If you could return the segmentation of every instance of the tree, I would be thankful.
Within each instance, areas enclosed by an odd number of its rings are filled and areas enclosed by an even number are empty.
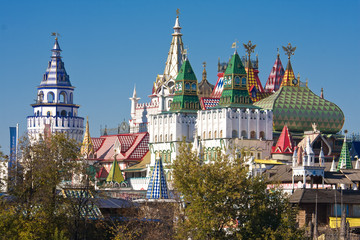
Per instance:
[[[204,162],[203,158],[188,149],[192,147],[182,142],[179,148],[179,153],[173,164],[174,187],[181,194],[186,205],[183,211],[183,216],[178,223],[177,238],[184,239],[233,239],[301,239],[301,231],[296,228],[296,212],[291,206],[287,199],[280,191],[273,189],[267,190],[266,181],[261,177],[248,177],[247,170],[242,160],[238,158],[232,158],[219,152],[209,161]]]
[[[65,134],[57,133],[51,136],[36,142],[31,142],[25,139],[20,146],[19,162],[14,165],[14,169],[9,172],[9,196],[3,199],[0,205],[0,216],[2,224],[0,224],[0,231],[3,238],[16,239],[51,239],[69,237],[69,202],[61,196],[59,187],[62,182],[71,179],[73,173],[81,170],[81,166],[76,160],[79,156],[79,145],[75,140],[69,139]]]

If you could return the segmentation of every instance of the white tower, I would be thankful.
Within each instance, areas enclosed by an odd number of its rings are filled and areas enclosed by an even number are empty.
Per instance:
[[[40,84],[37,88],[37,99],[35,103],[30,105],[33,107],[34,112],[33,116],[27,116],[27,128],[29,137],[33,140],[38,139],[40,135],[48,134],[51,132],[66,132],[70,138],[72,138],[80,142],[82,140],[83,132],[83,118],[78,116],[78,111],[79,105],[73,104],[73,96],[74,88],[71,84],[60,55],[61,51],[57,38],[55,38],[55,43],[52,52],[51,60],[48,64],[47,69]]]

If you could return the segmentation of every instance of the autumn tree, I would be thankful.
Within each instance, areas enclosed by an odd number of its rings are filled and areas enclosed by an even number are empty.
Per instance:
[[[8,195],[2,199],[0,206],[0,231],[3,238],[10,239],[56,239],[69,237],[69,210],[68,203],[59,192],[61,183],[67,180],[71,180],[72,174],[81,170],[81,166],[77,160],[79,156],[79,145],[75,140],[69,139],[65,134],[57,133],[49,137],[35,142],[31,142],[26,139],[21,143],[18,163],[14,165],[14,169],[10,173],[8,185],[9,187]]]
[[[302,239],[301,231],[296,228],[296,211],[291,206],[286,197],[279,191],[274,189],[268,190],[266,183],[262,176],[256,177],[249,177],[244,162],[240,158],[227,156],[219,152],[211,159],[206,161],[190,150],[192,146],[182,143],[179,149],[179,153],[173,164],[174,188],[182,195],[185,206],[183,210],[182,217],[178,217],[177,239],[296,239]],[[235,152],[230,156],[236,156]]]

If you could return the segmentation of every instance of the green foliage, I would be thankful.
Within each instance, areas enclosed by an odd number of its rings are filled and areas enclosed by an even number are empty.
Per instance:
[[[184,239],[232,239],[301,239],[301,231],[297,230],[295,221],[296,211],[292,208],[287,199],[281,192],[276,190],[268,191],[266,183],[261,177],[248,177],[246,169],[242,160],[237,158],[233,159],[218,152],[217,157],[205,163],[190,150],[192,146],[182,143],[179,148],[179,154],[173,165],[174,187],[181,193],[184,201],[187,205],[183,212],[183,216],[179,222],[177,232],[177,239]]]
[[[10,170],[8,183],[9,189],[8,193],[10,197],[4,197],[1,202],[0,213],[1,222],[0,227],[1,236],[5,239],[65,239],[70,236],[69,227],[69,202],[60,195],[58,186],[65,180],[71,179],[72,174],[81,170],[81,165],[75,160],[78,159],[79,146],[77,142],[68,138],[63,134],[53,134],[52,136],[30,144],[30,141],[24,140],[20,146],[21,152],[18,163],[14,164],[14,168]]]

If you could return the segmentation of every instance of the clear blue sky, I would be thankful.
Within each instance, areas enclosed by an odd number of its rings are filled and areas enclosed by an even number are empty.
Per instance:
[[[189,59],[199,80],[201,80],[202,62],[207,61],[208,80],[214,84],[216,80],[218,57],[226,61],[232,53],[231,45],[234,40],[244,43],[250,40],[257,45],[256,51],[259,57],[260,80],[264,86],[276,57],[276,49],[290,42],[298,48],[292,58],[292,64],[295,74],[300,72],[302,80],[309,79],[309,87],[314,92],[320,95],[320,88],[324,88],[325,98],[337,104],[343,111],[346,117],[344,129],[354,132],[359,132],[360,113],[359,109],[360,63],[360,1],[185,1],[82,1],[78,0],[48,1],[30,1],[0,0],[0,79],[1,83],[0,106],[0,144],[4,152],[8,154],[9,142],[9,127],[20,123],[20,132],[24,133],[26,129],[26,117],[33,113],[31,105],[36,97],[36,88],[40,83],[50,57],[50,53],[54,40],[49,34],[56,31],[61,34],[59,41],[65,66],[75,90],[74,102],[81,105],[79,115],[84,117],[89,116],[92,137],[99,136],[100,126],[116,127],[121,121],[130,119],[130,98],[135,83],[142,102],[146,102],[157,75],[163,72],[167,55],[170,45],[177,8],[181,9],[180,22],[182,29],[184,45],[189,48]],[[286,64],[286,57],[281,50],[281,61]],[[244,55],[244,50],[239,48],[238,52]]]

